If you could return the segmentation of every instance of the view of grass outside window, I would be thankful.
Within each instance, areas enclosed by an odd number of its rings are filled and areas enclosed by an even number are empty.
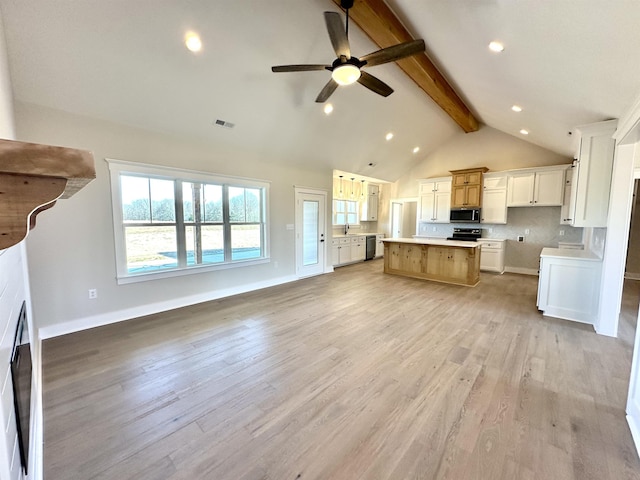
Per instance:
[[[333,200],[333,225],[358,224],[358,202],[350,200]]]
[[[126,256],[126,273],[131,275],[198,266],[227,264],[265,257],[265,188],[189,181],[123,173],[119,177],[122,214],[122,226]]]

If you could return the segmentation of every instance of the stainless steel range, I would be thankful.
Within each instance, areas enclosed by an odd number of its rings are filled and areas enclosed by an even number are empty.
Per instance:
[[[477,241],[481,236],[481,229],[477,228],[455,228],[452,236],[447,238],[447,240],[470,241]]]

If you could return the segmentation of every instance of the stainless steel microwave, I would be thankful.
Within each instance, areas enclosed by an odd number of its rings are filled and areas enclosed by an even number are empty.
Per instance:
[[[480,208],[460,208],[458,209],[451,209],[450,214],[450,223],[480,223]]]

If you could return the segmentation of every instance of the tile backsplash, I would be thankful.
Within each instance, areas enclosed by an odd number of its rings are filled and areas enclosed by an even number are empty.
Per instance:
[[[509,207],[506,225],[474,224],[433,224],[421,223],[419,234],[445,238],[451,235],[454,227],[469,228],[481,227],[483,238],[489,238],[506,239],[505,266],[510,267],[537,270],[539,265],[539,258],[542,248],[549,247],[558,247],[558,242],[577,243],[582,243],[583,229],[560,224],[560,207]],[[517,242],[517,236],[524,236],[524,242]],[[560,235],[561,230],[564,234]]]

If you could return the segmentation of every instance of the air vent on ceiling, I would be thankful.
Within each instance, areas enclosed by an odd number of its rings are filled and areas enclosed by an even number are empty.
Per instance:
[[[222,126],[228,128],[233,128],[236,126],[233,123],[218,119],[215,120],[215,125]]]

